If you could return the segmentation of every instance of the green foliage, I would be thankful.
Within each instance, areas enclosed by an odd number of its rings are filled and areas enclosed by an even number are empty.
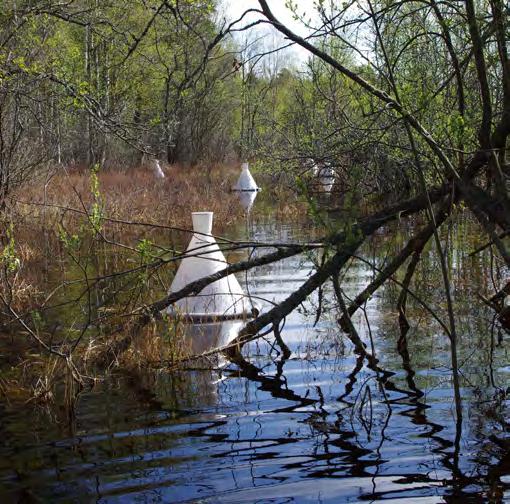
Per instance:
[[[124,0],[120,2],[90,2],[86,0],[52,5],[46,9],[33,9],[28,3],[6,0],[0,9],[0,30],[5,44],[0,45],[0,81],[4,86],[7,80],[15,93],[19,93],[19,104],[28,113],[22,133],[36,143],[38,131],[44,131],[43,145],[50,158],[58,156],[63,163],[71,159],[90,165],[106,158],[105,153],[115,159],[138,165],[140,157],[130,146],[149,148],[156,154],[178,161],[196,161],[213,158],[219,159],[232,154],[236,109],[235,95],[238,90],[237,75],[222,80],[232,70],[231,41],[212,44],[218,32],[215,24],[217,0],[185,0],[163,4],[154,1]],[[209,58],[203,51],[211,43]]]
[[[88,215],[88,220],[86,225],[81,225],[79,229],[78,233],[70,233],[60,224],[58,230],[59,239],[63,246],[71,255],[75,255],[79,251],[87,236],[91,234],[93,236],[102,231],[103,224],[105,216],[104,209],[104,202],[103,197],[100,191],[100,187],[98,173],[100,168],[97,163],[90,168],[90,193],[92,197],[92,203]]]
[[[152,251],[153,247],[153,243],[148,239],[143,239],[138,242],[136,249],[140,258],[140,264],[147,265],[153,258],[153,253]]]
[[[150,270],[147,266],[154,260],[155,257],[153,244],[150,240],[146,239],[141,239],[138,243],[136,247],[139,257],[140,265],[146,267],[138,273],[138,279],[140,284],[148,288],[149,288]]]
[[[76,251],[80,248],[82,241],[78,234],[72,234],[68,232],[60,225],[58,229],[59,233],[59,239],[66,249],[70,251]]]
[[[9,273],[14,273],[20,268],[21,262],[19,258],[16,253],[14,233],[14,227],[12,223],[10,223],[6,231],[8,243],[3,249],[0,255],[0,261],[4,266]]]
[[[39,147],[47,159],[72,160],[91,166],[101,159],[138,165],[141,157],[131,146],[144,147],[171,162],[208,162],[239,158],[261,159],[266,170],[289,178],[302,172],[304,159],[313,158],[348,167],[343,174],[346,185],[368,186],[372,192],[407,191],[416,183],[415,161],[401,116],[315,55],[299,68],[248,33],[245,48],[239,39],[223,38],[218,44],[217,0],[91,2],[87,0],[53,3],[46,9],[33,9],[30,2],[5,1],[0,12],[3,42],[0,46],[0,81],[4,95],[12,98],[12,110],[23,111],[23,117],[6,122],[20,125],[20,136]],[[476,70],[471,58],[470,35],[463,17],[449,2],[439,3],[442,20],[419,2],[372,1],[376,18],[358,16],[356,4],[313,0],[317,15],[332,19],[313,35],[314,45],[376,87],[401,102],[445,150],[454,153],[458,163],[464,156],[458,152],[476,149],[480,112]],[[495,118],[502,114],[497,44],[484,45]],[[452,58],[445,44],[444,30],[448,30],[456,55],[462,66],[464,110],[459,110],[458,86],[452,75]],[[437,170],[426,141],[418,135],[415,139],[428,183],[437,180]],[[100,232],[103,205],[98,193],[91,211],[91,226]],[[285,5],[300,22],[308,23],[310,16],[296,0],[286,0]],[[479,4],[481,33],[489,32],[487,3]],[[352,35],[359,29],[366,41],[362,44]],[[336,27],[348,20],[350,33]],[[265,59],[257,56],[268,49]]]
[[[44,325],[44,320],[42,315],[40,311],[36,310],[32,310],[30,313],[32,321],[32,325],[36,333],[40,332]]]
[[[93,231],[96,233],[100,233],[102,228],[104,217],[104,201],[99,189],[99,180],[98,173],[100,168],[97,163],[90,168],[90,189],[93,201],[89,215],[89,221]]]

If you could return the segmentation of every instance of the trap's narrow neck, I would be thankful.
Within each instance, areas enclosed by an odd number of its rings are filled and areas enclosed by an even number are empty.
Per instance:
[[[212,230],[213,216],[213,212],[193,212],[192,214],[193,230],[198,233],[205,234],[211,234]]]

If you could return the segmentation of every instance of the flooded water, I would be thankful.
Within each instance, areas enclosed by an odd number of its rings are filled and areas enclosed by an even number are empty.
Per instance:
[[[201,366],[170,375],[165,373],[121,377],[80,395],[73,418],[64,419],[58,412],[0,406],[0,502],[88,502],[311,503],[373,501],[416,503],[459,502],[501,502],[510,495],[510,438],[506,440],[510,375],[507,340],[495,331],[490,312],[472,300],[488,281],[489,257],[465,258],[470,246],[467,224],[461,222],[450,233],[450,257],[458,326],[462,419],[456,420],[448,338],[426,312],[410,301],[409,360],[396,350],[400,332],[395,307],[399,289],[392,283],[378,291],[354,320],[361,337],[376,354],[382,368],[395,374],[384,379],[355,354],[350,339],[337,327],[338,312],[329,282],[286,318],[280,334],[291,351],[290,356],[275,344],[271,334],[244,347],[245,363],[227,363],[213,370]],[[238,277],[265,309],[288,296],[314,271],[317,255],[294,257]],[[298,241],[313,235],[312,230],[297,224],[260,221],[254,220],[236,234],[262,241]],[[430,248],[412,288],[422,297],[446,320],[437,259]],[[353,261],[341,282],[347,296],[352,297],[373,279],[374,271],[367,263]],[[384,231],[363,249],[364,257],[381,267],[394,246]],[[219,336],[228,339],[234,327],[229,321]],[[464,270],[468,260],[470,276]]]

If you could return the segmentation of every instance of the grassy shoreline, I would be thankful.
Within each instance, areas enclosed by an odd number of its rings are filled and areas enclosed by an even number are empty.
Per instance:
[[[9,206],[1,217],[6,232],[2,239],[4,254],[1,277],[0,349],[0,395],[10,400],[54,400],[57,384],[64,383],[69,391],[76,387],[77,376],[82,376],[89,383],[101,378],[108,369],[134,370],[143,367],[145,362],[159,359],[169,361],[180,358],[189,351],[184,341],[182,328],[178,323],[152,324],[145,328],[139,343],[102,369],[94,360],[116,338],[123,336],[110,329],[127,319],[135,307],[155,301],[165,294],[178,262],[155,268],[150,265],[155,261],[178,255],[188,239],[191,226],[191,211],[214,211],[214,234],[221,236],[245,222],[245,212],[231,189],[240,173],[237,164],[209,168],[197,167],[164,166],[165,179],[156,179],[149,166],[127,171],[112,169],[95,173],[82,169],[67,169],[34,181],[13,194]],[[306,204],[288,189],[271,183],[259,173],[265,196],[271,203],[271,208],[260,207],[260,215],[270,212],[281,218],[293,219],[306,213]],[[51,350],[72,355],[72,364]]]

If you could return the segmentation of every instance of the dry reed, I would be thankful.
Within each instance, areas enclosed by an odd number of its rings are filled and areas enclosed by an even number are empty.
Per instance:
[[[230,190],[239,173],[237,166],[191,167],[165,166],[165,179],[156,179],[150,166],[132,170],[112,169],[98,173],[98,190],[94,189],[90,171],[78,167],[58,170],[25,186],[12,196],[10,206],[1,216],[4,229],[12,225],[14,250],[19,262],[15,272],[3,271],[0,288],[9,309],[0,309],[0,348],[5,348],[6,359],[0,359],[0,369],[10,368],[0,383],[0,394],[8,397],[41,402],[54,400],[56,386],[67,383],[65,396],[73,388],[69,366],[57,356],[47,354],[28,332],[22,329],[14,313],[20,316],[36,337],[65,351],[72,349],[73,361],[83,375],[94,377],[105,375],[94,363],[94,356],[119,335],[108,336],[93,320],[104,319],[111,327],[122,320],[134,305],[152,302],[167,291],[175,264],[156,272],[144,270],[144,262],[176,252],[188,241],[188,234],[173,229],[191,229],[191,211],[213,211],[215,215],[214,233],[221,236],[234,226],[244,222],[245,214],[235,193]],[[119,369],[130,370],[143,369],[145,362],[176,362],[190,355],[190,347],[179,324],[150,324],[136,344],[113,363]],[[266,196],[274,202],[271,209],[292,219],[303,214],[305,207],[291,192],[281,186],[261,183],[268,188]],[[132,268],[137,272],[114,280],[106,277]],[[100,221],[93,222],[96,208],[100,208]],[[9,242],[6,234],[2,239],[3,248]],[[142,256],[148,251],[150,258]]]

